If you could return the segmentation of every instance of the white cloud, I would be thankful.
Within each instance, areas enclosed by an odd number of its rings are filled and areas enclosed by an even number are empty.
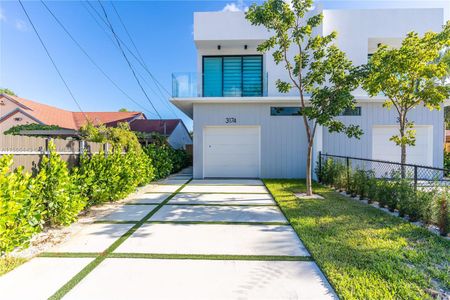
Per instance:
[[[3,9],[1,7],[0,10],[0,21],[2,21],[6,22],[6,16]]]
[[[18,19],[17,19],[15,23],[15,28],[20,31],[27,31],[28,29],[28,25],[25,21]]]
[[[238,0],[237,2],[227,3],[223,9],[222,10],[222,11],[233,12],[247,11],[248,10],[248,6],[245,5],[243,0]]]

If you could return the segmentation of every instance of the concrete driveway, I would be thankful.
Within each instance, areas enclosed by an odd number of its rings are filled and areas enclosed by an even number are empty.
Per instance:
[[[157,184],[146,187],[145,191],[112,213],[88,225],[66,242],[43,254],[0,278],[1,298],[8,299],[92,299],[326,299],[338,298],[260,180],[193,180],[186,184],[190,178],[190,170],[186,170]]]

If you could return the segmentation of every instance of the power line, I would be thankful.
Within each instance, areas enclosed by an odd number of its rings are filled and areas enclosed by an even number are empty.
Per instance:
[[[60,78],[63,82],[68,91],[76,105],[87,121],[88,121],[88,119],[86,115],[83,111],[79,103],[74,96],[72,92],[67,83],[63,77],[55,62],[49,52],[37,30],[29,15],[24,6],[21,0],[19,0],[19,2],[25,14],[33,29],[37,36],[47,55],[52,63]]]
[[[106,19],[109,25],[109,27],[112,33],[115,38],[123,56],[127,63],[133,75],[141,89],[147,99],[157,114],[160,119],[162,119],[161,115],[159,113],[150,99],[142,86],[142,85],[135,72],[135,71],[128,58],[122,47],[120,42],[109,19],[108,15],[103,5],[100,0],[98,0]]]
[[[159,86],[166,92],[168,96],[171,96],[170,92],[164,87],[150,71],[147,67],[130,49],[120,38],[121,37],[117,37],[120,42],[124,45],[126,49],[141,66],[149,75],[153,79],[154,79]],[[97,15],[104,24],[108,27],[109,27],[108,23],[105,20],[93,6],[88,0],[87,2],[86,2]]]
[[[125,31],[135,50],[143,65],[148,69],[148,67],[143,58],[128,30],[123,21],[115,6],[113,2],[110,1],[111,5],[113,8],[121,24]],[[159,85],[153,76],[151,76],[152,79],[159,92],[162,97],[161,99],[164,99],[164,96]],[[168,107],[171,112],[177,117],[179,117],[170,104],[169,103]],[[163,103],[167,103],[163,100],[162,101]]]
[[[41,2],[47,10],[53,17],[55,20],[59,25],[84,54],[89,60],[107,79],[124,95],[130,100],[141,108],[149,113],[149,114],[153,115],[155,114],[151,112],[146,108],[136,101],[130,96],[122,89],[121,89],[115,81],[108,75],[106,73],[94,60],[80,44],[72,35],[62,23],[56,16],[53,12],[46,4],[43,0],[41,0]]]

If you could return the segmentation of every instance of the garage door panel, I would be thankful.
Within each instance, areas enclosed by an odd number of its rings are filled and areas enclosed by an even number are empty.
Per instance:
[[[231,127],[204,127],[204,177],[259,177],[260,161],[259,155],[260,139],[260,132],[259,127],[242,127],[235,126]]]
[[[372,158],[375,159],[392,161],[396,162],[400,162],[400,152],[401,154],[400,146],[397,146],[390,138],[394,135],[398,134],[398,127],[385,125],[387,126],[374,126],[372,131],[373,135],[372,144]],[[415,146],[407,146],[407,163],[432,166],[433,162],[433,126],[422,126],[420,125],[415,127],[416,133],[416,142]]]

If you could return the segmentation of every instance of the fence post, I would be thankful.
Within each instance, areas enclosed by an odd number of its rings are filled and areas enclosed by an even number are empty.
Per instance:
[[[416,165],[414,165],[414,190],[417,191],[417,187],[418,175],[418,166]]]
[[[103,150],[105,158],[106,158],[108,157],[109,145],[110,144],[107,143],[103,144]]]
[[[319,184],[322,180],[321,176],[322,172],[322,153],[323,152],[319,151],[319,158],[318,162],[319,164],[318,168],[319,170],[318,178]]]
[[[50,155],[50,151],[49,146],[50,138],[46,138],[45,141],[45,154],[49,159]]]
[[[346,164],[347,180],[347,193],[349,193],[350,189],[350,164],[349,157],[346,157]]]

